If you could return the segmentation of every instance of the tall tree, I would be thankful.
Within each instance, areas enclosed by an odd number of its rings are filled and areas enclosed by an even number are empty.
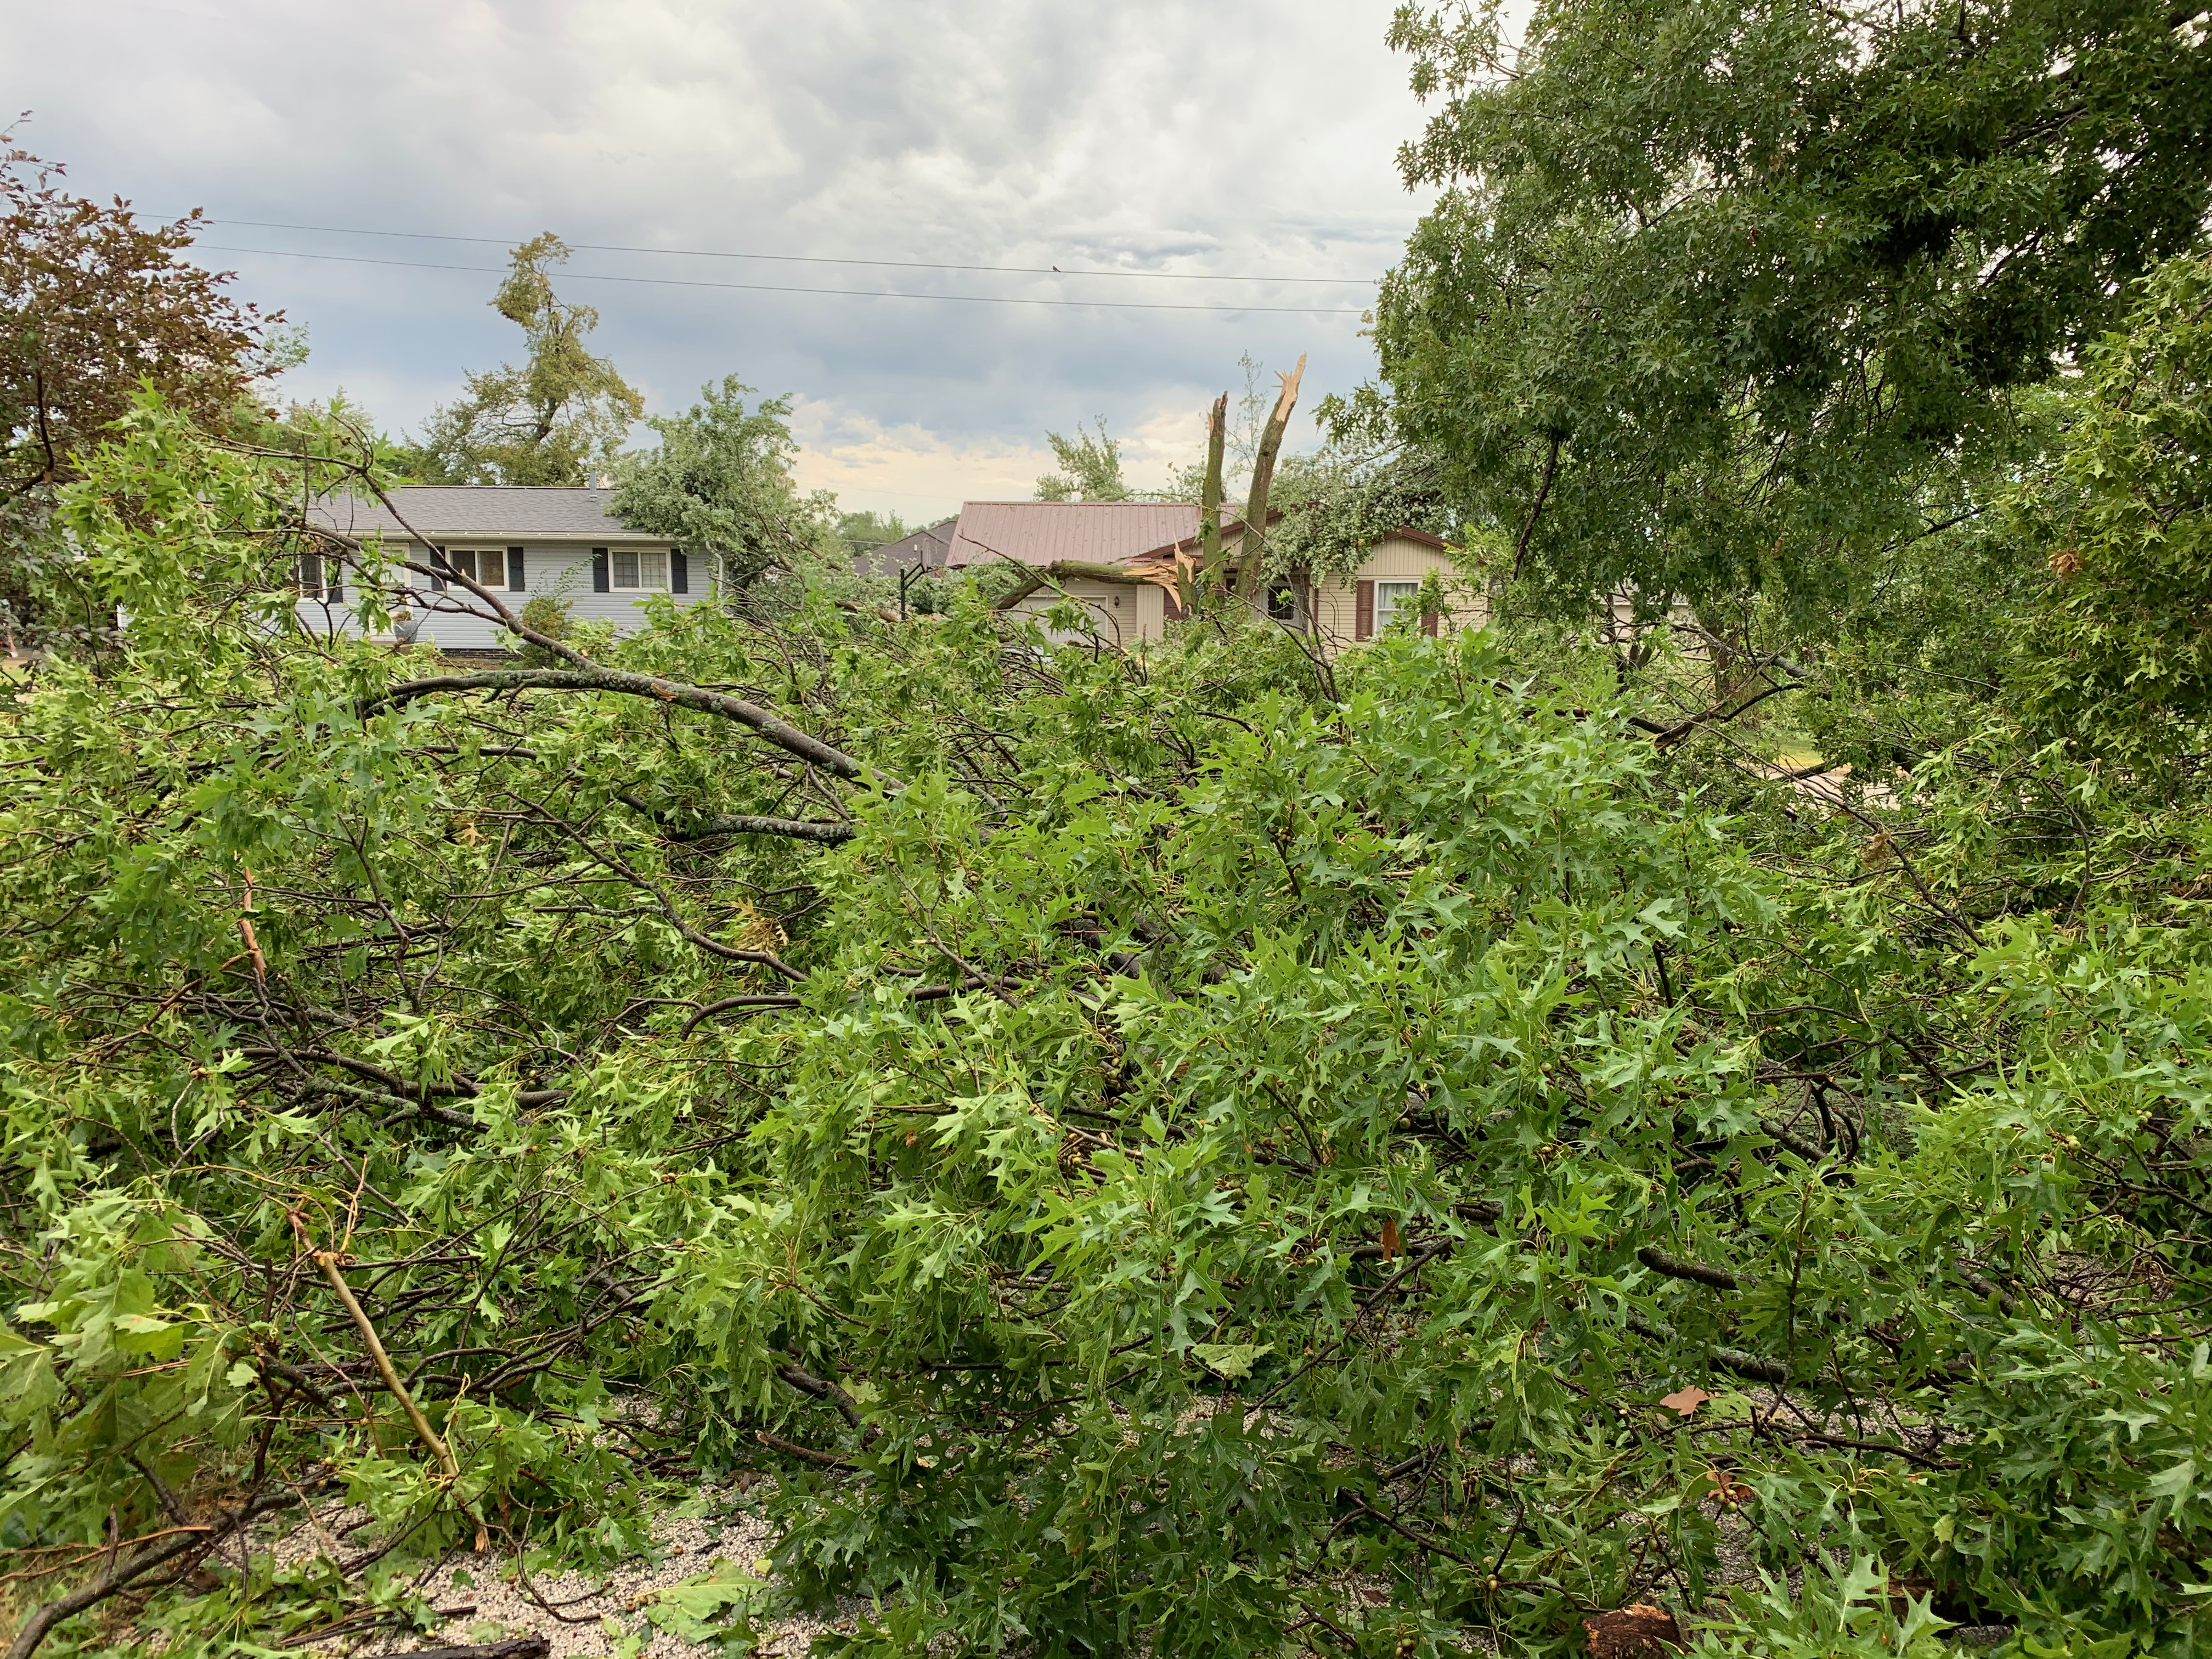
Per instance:
[[[1376,335],[1399,429],[1447,454],[1476,510],[1500,527],[1522,573],[1581,597],[1627,582],[1699,597],[1765,583],[1814,599],[1877,569],[1885,553],[1990,498],[1978,468],[2002,467],[2012,437],[2010,393],[2039,380],[2113,317],[2118,286],[2198,235],[2212,179],[2212,58],[2181,12],[2157,0],[1909,0],[1893,7],[1837,7],[1802,0],[1545,0],[1517,50],[1507,40],[1502,5],[1402,8],[1390,38],[1413,57],[1414,88],[1443,105],[1401,161],[1407,184],[1443,187],[1381,296]]]
[[[552,286],[551,268],[568,259],[570,249],[549,231],[514,249],[511,270],[489,304],[523,331],[529,352],[525,364],[467,374],[465,397],[440,408],[404,459],[410,475],[420,483],[578,485],[608,465],[643,412],[642,397],[621,377],[610,358],[592,356],[584,342],[600,320],[595,307],[562,301]]]
[[[835,532],[849,551],[858,556],[906,537],[909,529],[897,513],[879,514],[872,509],[846,512],[838,517]]]
[[[1108,434],[1103,415],[1095,419],[1095,431],[1079,425],[1073,439],[1049,430],[1046,434],[1060,470],[1038,478],[1035,499],[1045,501],[1118,501],[1130,499],[1132,494],[1122,474],[1120,441]]]

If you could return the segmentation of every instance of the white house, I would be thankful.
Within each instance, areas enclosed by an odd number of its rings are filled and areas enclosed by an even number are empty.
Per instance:
[[[453,572],[471,578],[516,612],[538,594],[554,595],[580,621],[611,621],[624,629],[641,624],[643,602],[659,593],[683,605],[711,598],[710,560],[690,556],[668,540],[628,529],[612,514],[611,489],[521,486],[411,486],[391,492],[396,513],[373,499],[336,495],[317,502],[313,515],[324,527],[356,541],[380,540],[386,557],[422,567],[433,574],[392,571],[392,609],[409,613],[395,628],[400,635],[448,650],[478,651],[500,647],[503,629],[483,616],[475,597],[437,573]],[[342,561],[313,556],[303,562],[298,610],[303,624],[321,633],[348,629],[349,575]]]

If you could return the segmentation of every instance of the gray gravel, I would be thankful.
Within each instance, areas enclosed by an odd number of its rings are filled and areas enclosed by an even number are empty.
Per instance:
[[[647,1611],[659,1592],[727,1562],[766,1577],[768,1529],[755,1503],[733,1490],[708,1491],[682,1508],[703,1513],[665,1513],[651,1527],[659,1560],[642,1555],[605,1574],[532,1574],[526,1589],[514,1557],[455,1551],[416,1579],[433,1607],[451,1612],[441,1626],[427,1634],[382,1632],[349,1643],[336,1638],[303,1650],[315,1655],[377,1659],[428,1647],[489,1642],[514,1636],[543,1635],[550,1641],[552,1659],[612,1659],[632,1653],[642,1659],[679,1659],[719,1653],[718,1644],[690,1643],[653,1624]],[[832,1627],[852,1630],[855,1604],[825,1616],[790,1615],[763,1623],[762,1658],[800,1659],[810,1651],[813,1637]],[[349,1518],[341,1512],[295,1530],[278,1547],[280,1559],[295,1559],[327,1550],[324,1541],[344,1531]]]

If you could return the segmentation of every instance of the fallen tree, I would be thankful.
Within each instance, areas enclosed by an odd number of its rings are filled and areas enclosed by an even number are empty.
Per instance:
[[[749,1464],[777,1473],[775,1562],[797,1595],[882,1596],[848,1650],[1468,1652],[1493,1639],[1538,1651],[1664,1619],[1747,1652],[1827,1652],[1838,1631],[1932,1652],[1929,1610],[2060,1641],[2174,1642],[2200,1632],[2195,1560],[2212,1542],[2195,1455],[2210,1401],[2198,1351],[2212,1193],[2199,1152],[2208,1014],[2195,806],[2107,797],[2050,835],[2043,802],[2086,797],[2051,755],[1918,769],[1905,798],[1800,823],[1722,817],[1668,771],[1710,735],[1697,721],[1664,747],[1521,672],[1498,638],[1389,639],[1348,657],[1328,696],[1294,645],[1259,627],[1199,634],[1147,660],[1048,646],[971,597],[925,627],[853,621],[824,603],[774,626],[696,606],[556,669],[430,673],[417,657],[289,626],[298,477],[197,440],[149,404],[70,496],[71,531],[131,631],[45,669],[0,711],[0,1066],[7,1116],[4,1503],[27,1635],[127,1649],[241,1630],[273,1646],[362,1596],[364,1565],[234,1571],[200,1541],[325,1481],[372,1516],[361,1555],[394,1561],[453,1547],[618,1554],[668,1485]],[[381,590],[373,548],[352,550],[367,628]]]

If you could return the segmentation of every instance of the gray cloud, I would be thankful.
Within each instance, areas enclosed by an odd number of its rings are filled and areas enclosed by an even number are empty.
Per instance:
[[[81,0],[67,7],[0,0],[10,52],[0,67],[0,105],[36,112],[22,137],[70,167],[76,185],[166,212],[203,204],[214,217],[510,238],[551,228],[574,242],[854,258],[1297,276],[1373,276],[1389,264],[1421,205],[1399,187],[1393,154],[1420,118],[1382,40],[1390,0],[1054,5],[1028,0],[908,4],[843,0],[796,6],[404,0],[375,7],[306,8],[265,0]],[[1242,350],[1280,365],[1309,350],[1311,397],[1358,385],[1372,362],[1356,317],[1037,307],[574,281],[566,291],[601,307],[599,342],[664,410],[726,372],[800,398],[810,480],[912,516],[973,494],[1026,492],[1043,429],[1103,412],[1156,473],[1183,449],[1204,399],[1234,382]],[[483,274],[211,252],[250,295],[309,325],[315,354],[296,379],[302,396],[343,384],[390,423],[415,422],[471,368],[512,355],[514,331],[483,304],[494,279]],[[574,273],[1009,297],[1358,307],[1369,289],[1027,276],[586,252]],[[223,224],[207,243],[475,267],[500,263],[498,246],[255,229]]]

